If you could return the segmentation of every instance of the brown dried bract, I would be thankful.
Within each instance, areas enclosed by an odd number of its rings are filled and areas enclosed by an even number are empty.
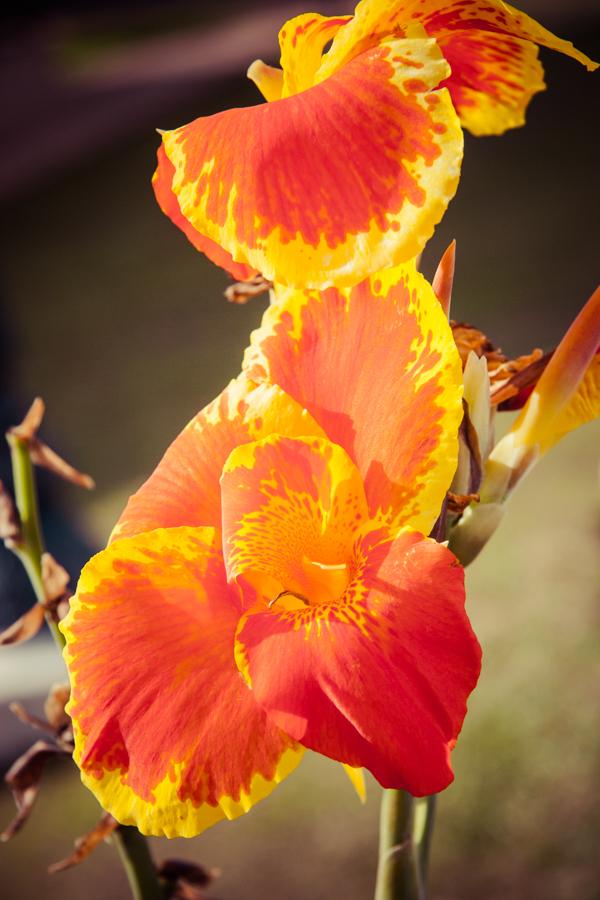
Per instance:
[[[62,750],[67,753],[71,754],[74,747],[74,742],[71,721],[69,716],[66,712],[65,708],[70,696],[70,686],[65,683],[58,683],[51,686],[44,707],[45,720],[31,714],[20,703],[14,702],[8,705],[11,712],[25,724],[51,735]]]
[[[40,788],[40,781],[44,767],[49,758],[64,753],[63,749],[40,739],[33,746],[14,763],[5,776],[5,781],[11,789],[17,809],[17,814],[5,830],[0,835],[0,840],[4,842],[12,838],[23,827],[31,812]]]
[[[204,889],[221,873],[217,870],[207,870],[200,865],[183,860],[173,860],[164,860],[159,866],[157,872],[164,886],[168,900],[202,900],[206,897]]]
[[[0,539],[6,543],[9,549],[20,541],[22,537],[19,516],[14,502],[12,497],[0,480]]]
[[[467,507],[472,503],[479,502],[480,496],[478,493],[458,494],[452,492],[448,492],[447,496],[448,510],[451,514],[457,515],[462,514]]]
[[[251,299],[262,294],[272,288],[272,282],[266,279],[261,275],[256,275],[250,280],[243,282],[238,282],[231,285],[224,291],[224,295],[228,302],[240,305],[244,305]]]
[[[65,480],[86,489],[94,488],[95,484],[91,476],[81,472],[68,463],[47,445],[39,439],[37,432],[41,424],[45,410],[45,405],[40,397],[34,400],[22,423],[9,429],[7,437],[23,441],[27,443],[31,459],[34,464],[47,469]]]
[[[50,553],[46,552],[42,554],[41,563],[41,573],[45,594],[45,600],[47,608],[52,609],[68,592],[67,588],[70,580],[70,577],[66,570],[60,565]]]
[[[505,383],[517,373],[540,360],[543,355],[542,350],[536,348],[530,353],[511,360],[504,354],[500,348],[496,347],[482,331],[467,323],[450,322],[455,340],[464,369],[470,352],[475,352],[478,357],[486,356],[491,383],[495,385]]]
[[[53,874],[68,869],[84,861],[102,841],[109,837],[118,826],[118,822],[108,813],[105,813],[95,827],[83,836],[76,839],[74,852],[64,859],[53,864],[48,867],[48,873]]]
[[[0,633],[0,646],[14,645],[25,642],[35,636],[39,631],[43,625],[45,614],[45,609],[41,604],[37,603],[32,607],[9,627]]]
[[[65,710],[66,705],[70,697],[70,685],[67,683],[56,683],[51,686],[47,699],[44,704],[44,713],[49,724],[53,728],[56,735],[62,735],[65,730],[71,727],[71,721],[69,716]]]
[[[45,411],[45,405],[43,401],[40,397],[36,397],[21,423],[17,426],[13,426],[9,431],[9,433],[22,440],[29,442],[36,437],[39,428],[42,422]]]
[[[506,409],[517,409],[522,406],[544,371],[552,356],[553,351],[541,356],[541,351],[534,351],[528,364],[519,369],[509,377],[502,381],[498,380],[491,393],[491,402],[493,406],[501,406]],[[526,356],[519,359],[525,360]]]

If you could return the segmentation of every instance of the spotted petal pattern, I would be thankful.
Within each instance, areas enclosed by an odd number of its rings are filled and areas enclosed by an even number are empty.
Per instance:
[[[413,258],[422,249],[456,190],[462,154],[462,133],[447,90],[434,90],[450,71],[434,40],[421,37],[399,42],[392,40],[359,56],[317,86],[261,106],[223,112],[164,133],[156,184],[166,182],[187,230],[198,232],[200,249],[206,239],[222,248],[237,264],[261,271],[268,279],[287,285],[318,286],[355,283],[373,271]]]
[[[558,38],[530,17],[501,0],[371,0],[363,0],[357,6],[352,21],[338,32],[317,73],[316,80],[326,78],[357,55],[392,35],[411,36],[416,25],[423,27],[428,35],[436,39],[453,72],[446,82],[463,125],[476,134],[497,134],[523,123],[525,110],[533,94],[544,88],[543,71],[537,59],[536,44],[569,55],[592,71],[598,66],[569,42]]]
[[[352,289],[317,291],[278,290],[277,301],[266,311],[261,327],[254,333],[244,364],[250,378],[277,384],[311,414],[329,439],[343,447],[362,474],[371,515],[382,511],[389,523],[409,524],[427,535],[434,523],[457,465],[457,433],[462,417],[462,369],[450,327],[430,286],[412,265],[380,273]]]

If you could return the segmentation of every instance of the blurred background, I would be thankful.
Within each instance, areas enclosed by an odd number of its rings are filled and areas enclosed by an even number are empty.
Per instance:
[[[76,576],[88,556],[102,545],[127,497],[147,476],[179,429],[237,373],[249,332],[259,322],[265,299],[234,308],[222,298],[228,278],[199,255],[157,209],[150,186],[158,139],[154,129],[175,127],[199,115],[260,100],[243,73],[254,57],[277,62],[277,30],[286,18],[313,6],[323,13],[352,11],[339,3],[233,2],[23,2],[14,6],[0,38],[0,77],[3,84],[0,273],[0,426],[19,422],[35,394],[43,395],[48,411],[42,434],[54,448],[96,479],[98,489],[91,495],[39,475],[48,549]],[[468,573],[470,615],[485,651],[484,668],[455,757],[456,783],[442,795],[432,861],[431,900],[522,898],[526,900],[596,900],[600,895],[599,729],[600,621],[598,452],[600,428],[597,422],[570,436],[538,466],[514,498],[505,525]],[[482,327],[509,354],[553,346],[597,284],[599,272],[598,79],[570,60],[542,51],[549,90],[533,100],[526,127],[499,138],[467,139],[460,190],[423,258],[427,275],[452,237],[459,241],[453,315]],[[359,805],[338,765],[313,757],[248,817],[220,825],[194,841],[153,842],[157,857],[184,857],[223,871],[208,895],[221,900],[258,900],[266,895],[294,900],[362,900],[371,896],[376,856],[378,788],[371,780],[367,805]],[[124,877],[112,848],[103,845],[81,868],[50,877],[45,872],[98,817],[98,808],[67,760],[50,768],[32,818],[21,834],[0,849],[0,895],[7,900],[128,898]],[[18,697],[36,711],[49,681],[62,677],[61,662],[48,638],[0,653],[0,764],[4,770],[36,737],[8,714],[7,702]],[[595,58],[600,58],[600,17],[596,0],[522,0],[521,7]],[[28,583],[11,555],[0,546],[0,627],[33,602]],[[13,814],[9,791],[0,791],[0,828]],[[8,454],[0,447],[0,479],[10,482]]]

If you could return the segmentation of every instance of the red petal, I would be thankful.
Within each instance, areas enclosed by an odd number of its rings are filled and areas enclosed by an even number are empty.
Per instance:
[[[466,712],[466,700],[478,680],[481,652],[464,610],[463,573],[452,554],[442,546],[405,529],[394,541],[380,532],[370,532],[356,547],[356,576],[340,602],[292,610],[251,612],[240,622],[236,658],[257,699],[277,725],[307,747],[347,764],[367,767],[385,787],[405,789],[418,796],[440,791],[451,781],[450,754]]]

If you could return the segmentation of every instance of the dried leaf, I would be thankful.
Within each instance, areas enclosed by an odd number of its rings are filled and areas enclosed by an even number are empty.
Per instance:
[[[44,704],[44,713],[48,722],[56,734],[60,734],[66,727],[70,727],[71,721],[69,715],[65,712],[65,708],[70,696],[70,685],[67,683],[57,683],[51,686],[48,696]]]
[[[498,366],[508,362],[507,358],[500,349],[495,347],[483,332],[467,323],[461,323],[451,320],[450,324],[452,329],[454,338],[464,369],[470,352],[475,352],[478,357],[485,356],[488,362],[488,368],[491,374]]]
[[[11,436],[27,443],[31,459],[34,464],[45,468],[62,478],[83,488],[90,489],[94,488],[95,484],[91,476],[80,472],[68,463],[42,441],[38,438],[37,433],[42,422],[45,410],[44,402],[38,397],[34,401],[21,424],[8,429],[7,436]]]
[[[220,875],[220,870],[207,870],[200,865],[183,860],[164,860],[157,869],[157,873],[163,882],[165,887],[167,900],[202,900],[205,896],[204,890],[214,879]]]
[[[12,497],[0,480],[0,540],[14,544],[19,542],[22,537],[19,517]]]
[[[499,388],[503,386],[513,378],[518,373],[544,361],[542,371],[549,358],[544,357],[541,349],[537,348],[530,353],[513,359],[508,358],[500,348],[495,347],[483,332],[467,323],[450,322],[456,345],[464,367],[471,351],[475,352],[478,357],[486,356],[491,383]],[[516,392],[506,394],[512,396]],[[494,405],[502,401],[494,401]]]
[[[70,577],[66,570],[60,565],[50,553],[46,552],[42,554],[41,563],[41,575],[47,604],[51,605],[62,598],[66,592],[70,579]]]
[[[467,507],[472,503],[479,502],[481,496],[477,493],[461,494],[457,494],[449,491],[447,497],[448,505],[448,509],[450,513],[455,515],[462,514]]]
[[[262,294],[271,289],[273,283],[266,279],[261,275],[256,275],[250,280],[243,282],[238,282],[231,285],[225,290],[224,295],[229,302],[240,305],[244,305],[251,299]]]
[[[45,614],[45,609],[41,604],[36,603],[31,608],[9,627],[0,633],[0,646],[14,645],[22,643],[30,639],[36,635],[43,625]]]
[[[53,874],[65,870],[80,863],[88,857],[99,844],[109,836],[118,827],[118,823],[109,813],[105,813],[95,827],[83,836],[76,839],[74,852],[63,860],[53,864],[48,867],[48,873]]]
[[[527,364],[515,371],[512,375],[502,382],[498,380],[491,394],[491,401],[493,406],[497,406],[503,411],[520,409],[524,404],[541,376],[553,355],[553,351],[542,356],[540,351],[534,351],[530,358],[521,356],[520,360],[530,360]]]
[[[29,713],[23,705],[17,702],[10,702],[9,709],[22,723],[51,735],[54,737],[56,733],[55,729],[49,722]]]
[[[39,740],[29,750],[14,763],[5,776],[5,781],[10,788],[18,811],[16,816],[0,836],[0,840],[4,842],[9,840],[22,828],[30,814],[39,792],[41,775],[47,760],[51,757],[64,752],[57,747],[45,741]]]
[[[23,419],[22,423],[9,429],[9,433],[22,440],[29,442],[35,437],[43,419],[45,408],[45,404],[41,398],[37,396],[34,400],[30,408]]]
[[[78,486],[89,490],[95,488],[95,482],[89,475],[81,472],[67,462],[37,437],[34,437],[29,440],[29,448],[31,459],[34,464],[47,469],[63,479]]]

